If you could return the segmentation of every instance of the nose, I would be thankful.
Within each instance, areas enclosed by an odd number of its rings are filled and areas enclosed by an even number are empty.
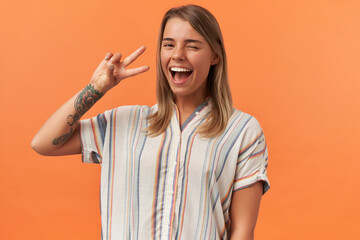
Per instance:
[[[172,59],[175,60],[185,60],[186,56],[185,58],[185,52],[183,47],[179,46],[178,46],[176,47],[175,47],[172,55]]]

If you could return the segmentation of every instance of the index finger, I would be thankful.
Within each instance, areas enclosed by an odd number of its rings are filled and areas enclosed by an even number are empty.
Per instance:
[[[126,67],[138,58],[146,49],[146,47],[144,46],[142,46],[139,48],[130,55],[123,60],[123,63],[125,67]]]

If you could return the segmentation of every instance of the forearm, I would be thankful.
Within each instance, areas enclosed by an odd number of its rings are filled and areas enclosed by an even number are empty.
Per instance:
[[[66,155],[80,153],[80,138],[77,136],[79,131],[78,126],[80,118],[108,91],[124,79],[144,72],[150,69],[148,66],[144,66],[132,69],[124,69],[145,51],[145,47],[141,47],[122,61],[120,61],[122,56],[119,52],[114,55],[111,53],[107,53],[105,59],[103,59],[95,71],[88,85],[79,93],[74,96],[55,112],[46,122],[33,139],[31,145],[34,150],[40,154],[45,155]]]
[[[230,240],[254,240],[254,232],[258,215],[263,188],[263,182],[258,182],[248,187],[233,193],[230,210],[231,222],[231,231]]]
[[[58,155],[58,150],[71,138],[78,127],[79,121],[82,116],[104,95],[98,91],[90,84],[89,84],[80,92],[74,96],[56,111],[45,123],[34,137],[31,145],[34,150],[40,154],[45,155]]]
[[[230,240],[254,240],[254,231],[236,231],[232,232],[230,236]]]

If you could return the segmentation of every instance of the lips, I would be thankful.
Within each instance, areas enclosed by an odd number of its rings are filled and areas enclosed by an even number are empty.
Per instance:
[[[189,68],[179,67],[171,67],[170,70],[172,78],[172,81],[176,84],[182,84],[186,82],[192,74],[192,70],[188,69]]]

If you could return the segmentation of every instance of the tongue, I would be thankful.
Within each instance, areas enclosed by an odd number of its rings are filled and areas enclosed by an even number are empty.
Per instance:
[[[185,80],[190,76],[191,72],[176,72],[174,76],[174,80],[178,82],[184,81]]]

